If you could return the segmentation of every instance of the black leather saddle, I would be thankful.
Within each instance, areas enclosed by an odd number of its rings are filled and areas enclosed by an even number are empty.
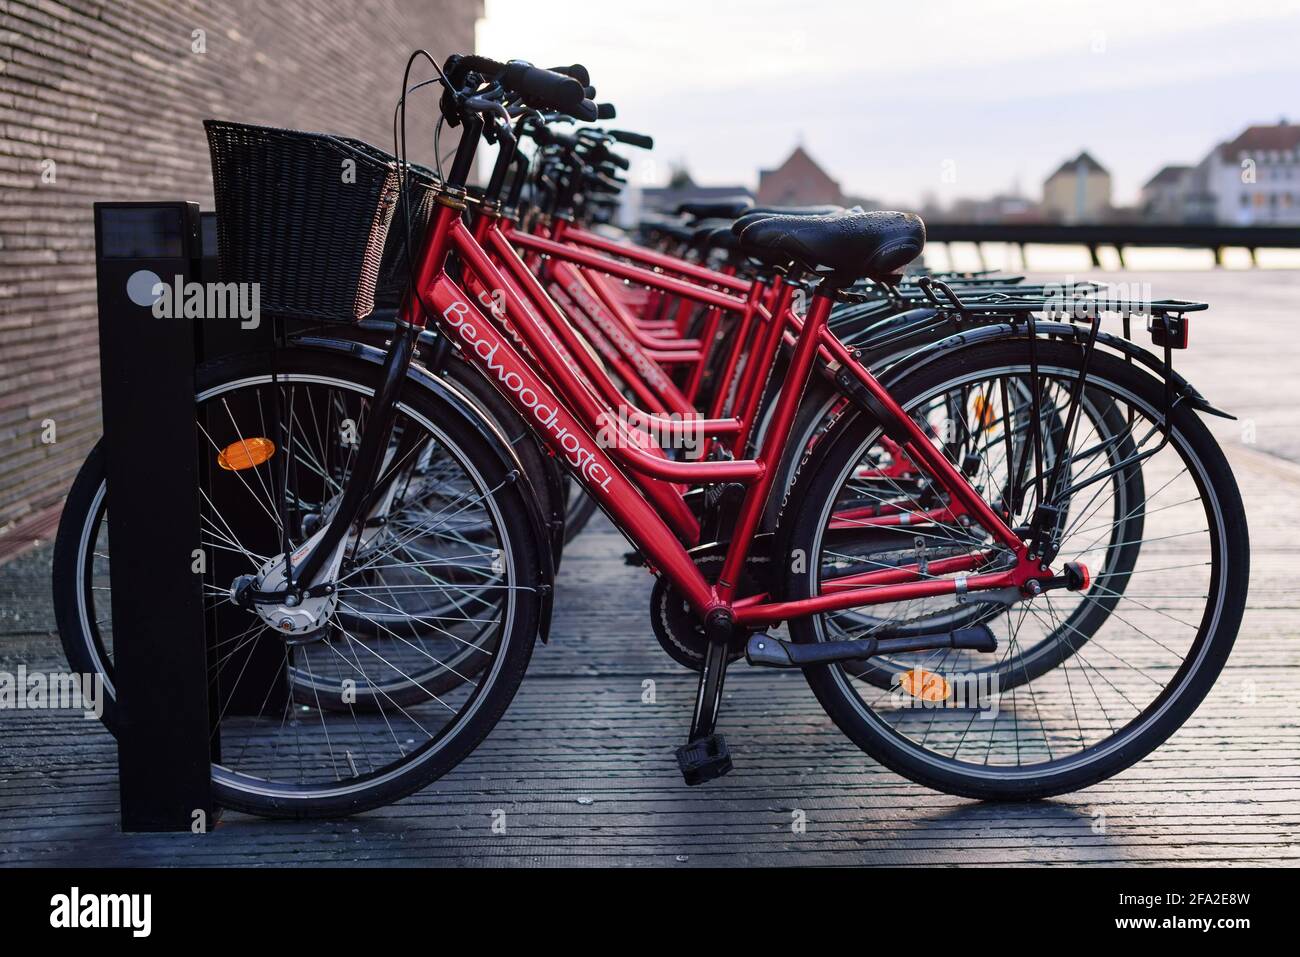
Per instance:
[[[829,215],[843,212],[844,207],[836,205],[823,204],[822,205],[788,206],[767,206],[755,205],[744,211],[751,214],[758,213],[764,213],[768,215],[796,215],[800,216],[821,215]]]
[[[752,202],[748,197],[736,196],[714,200],[682,203],[677,208],[677,213],[697,219],[725,218],[732,219],[745,213],[751,206]]]
[[[738,247],[739,243],[738,237],[732,233],[733,218],[711,218],[699,220],[692,224],[693,233],[691,241],[692,245],[701,249],[734,249]]]
[[[915,214],[887,211],[845,212],[825,216],[752,214],[739,218],[731,229],[740,239],[742,248],[787,258],[812,271],[830,272],[839,280],[869,279],[886,282],[921,253],[925,242],[924,222]]]

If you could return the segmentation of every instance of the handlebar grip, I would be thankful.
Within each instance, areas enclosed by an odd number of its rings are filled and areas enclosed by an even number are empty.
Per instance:
[[[559,110],[577,116],[585,101],[583,85],[577,79],[520,62],[513,62],[505,67],[501,77],[501,82],[533,105]]]
[[[530,128],[528,132],[537,143],[543,146],[557,146],[567,149],[572,149],[578,145],[578,137],[562,133],[543,125]]]
[[[463,77],[465,73],[473,72],[495,77],[503,72],[507,65],[489,58],[473,54],[456,57],[452,68]]]
[[[584,181],[586,188],[592,192],[608,194],[617,194],[621,191],[624,184],[620,182],[608,179],[597,174],[596,176],[588,176]]]
[[[606,150],[601,156],[602,161],[610,164],[613,166],[626,171],[630,169],[630,160],[626,157],[620,155]]]
[[[454,128],[460,125],[461,120],[453,88],[458,88],[465,84],[471,73],[482,74],[485,78],[496,79],[506,68],[505,64],[489,58],[473,54],[452,54],[445,59],[442,69],[449,84],[448,88],[443,90],[440,99],[440,108],[449,125]]]
[[[578,108],[566,111],[578,119],[589,122],[597,120],[599,116],[599,112],[596,104],[589,99],[584,98]]]
[[[597,110],[598,114],[597,119],[602,120],[610,120],[616,118],[616,109],[612,103],[597,103]]]
[[[654,143],[653,138],[647,135],[618,130],[607,131],[611,137],[619,142],[649,150],[653,149]]]
[[[567,66],[552,67],[549,71],[568,76],[576,80],[585,87],[590,85],[590,77],[589,72],[582,64],[574,64]]]

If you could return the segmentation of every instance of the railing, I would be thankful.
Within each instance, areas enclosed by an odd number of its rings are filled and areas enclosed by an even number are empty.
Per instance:
[[[1256,250],[1262,248],[1300,248],[1300,226],[1239,226],[1183,224],[1147,224],[1105,223],[1068,225],[1045,223],[967,223],[938,221],[926,223],[928,243],[1007,243],[1019,245],[1023,259],[1024,247],[1029,244],[1084,246],[1088,248],[1094,265],[1100,268],[1099,247],[1114,247],[1119,257],[1120,265],[1124,267],[1124,249],[1128,247],[1154,247],[1208,249],[1213,251],[1216,264],[1221,265],[1223,250],[1232,246],[1249,250],[1252,263],[1256,263]]]

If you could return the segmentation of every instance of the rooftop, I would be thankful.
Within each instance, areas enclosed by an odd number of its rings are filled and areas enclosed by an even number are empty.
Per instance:
[[[1232,159],[1244,152],[1249,153],[1272,150],[1293,150],[1300,149],[1300,125],[1291,124],[1283,120],[1275,125],[1252,125],[1235,138],[1220,147],[1221,155],[1226,159]]]
[[[1107,170],[1085,150],[1072,159],[1067,160],[1053,173],[1048,177],[1049,181],[1063,175],[1074,175],[1081,166],[1087,173],[1095,173],[1108,174]]]
[[[1156,186],[1171,185],[1179,182],[1185,176],[1191,172],[1193,167],[1186,165],[1166,165],[1144,184],[1144,189]]]

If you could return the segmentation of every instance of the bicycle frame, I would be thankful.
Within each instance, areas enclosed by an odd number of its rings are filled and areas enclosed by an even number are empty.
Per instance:
[[[739,313],[732,342],[705,419],[695,424],[708,436],[733,433],[732,452],[742,453],[756,421],[764,378],[781,340],[793,345],[803,322],[789,309],[791,291],[776,272],[770,282],[746,280],[665,254],[617,243],[558,219],[549,237],[526,234],[496,215],[482,215],[473,232],[479,242],[505,243],[546,258],[544,270],[559,279],[548,287],[553,298],[571,302],[575,309],[564,314],[573,318],[649,410],[691,414],[716,330],[724,313]],[[684,353],[652,353],[633,343],[618,351],[606,341],[604,330],[612,327],[611,337],[635,335],[638,319],[614,298],[606,284],[610,277],[647,286],[657,294],[672,294],[680,299],[674,326],[679,332],[691,305],[710,308],[696,351]],[[656,363],[661,356],[695,362],[683,396]],[[738,378],[737,370],[753,335],[759,348],[750,356]],[[836,361],[832,352],[821,346],[820,353],[827,362]],[[768,337],[756,331],[761,323],[768,323]],[[726,419],[728,398],[736,403]],[[609,256],[631,260],[624,263]]]
[[[747,330],[753,322],[755,308],[765,287],[677,259],[633,248],[621,249],[612,242],[597,250],[575,245],[567,239],[572,235],[598,237],[559,221],[549,237],[520,231],[504,220],[484,216],[474,231],[479,240],[497,252],[505,244],[532,254],[546,254],[542,279],[559,286],[576,307],[575,319],[596,328],[582,330],[598,349],[602,338],[613,344],[632,378],[631,387],[650,412],[695,413],[694,405],[719,321],[726,312],[736,314]],[[641,328],[636,316],[611,293],[608,277],[632,282],[679,297],[684,308],[694,305],[709,307],[709,317],[699,339],[662,338]],[[662,365],[689,365],[688,381],[682,390],[663,372]],[[738,336],[732,344],[726,368],[733,375],[743,338]],[[722,404],[715,401],[709,409],[710,418],[721,418]],[[621,262],[614,255],[633,261]]]
[[[622,309],[588,280],[598,270],[661,288],[683,289],[684,299],[700,302],[715,302],[716,291],[699,287],[683,287],[677,280],[665,280],[661,274],[627,266],[602,257],[592,257],[542,239],[536,248],[549,252],[548,270],[555,278],[544,288],[514,249],[533,239],[513,230],[507,221],[486,213],[477,220],[472,234],[477,242],[495,255],[507,278],[537,312],[550,318],[543,328],[549,338],[562,340],[561,353],[575,360],[565,364],[579,372],[613,408],[626,404],[626,399],[584,347],[584,342],[568,326],[572,319],[645,407],[642,411],[655,426],[671,434],[691,427],[707,437],[738,436],[738,446],[750,427],[747,419],[723,416],[720,402],[704,419],[659,366],[657,353],[647,353],[630,339],[635,321],[625,313],[610,315],[608,308]],[[731,297],[727,302],[750,320],[761,307],[756,300],[764,287],[754,283],[747,300]],[[472,278],[468,288],[484,304],[491,298]],[[585,276],[571,265],[580,260],[595,268]],[[558,310],[556,301],[573,304],[573,310]],[[708,353],[699,352],[701,366]],[[664,412],[679,418],[660,418]],[[683,424],[681,416],[690,417],[692,421]]]
[[[616,441],[608,448],[594,436],[610,420],[609,411],[567,364],[537,319],[529,299],[560,315],[529,268],[499,232],[490,234],[492,248],[506,268],[499,269],[462,220],[462,204],[441,196],[429,226],[416,271],[417,296],[407,297],[402,320],[416,330],[425,325],[424,304],[432,309],[437,326],[502,393],[646,557],[651,568],[668,577],[698,615],[724,608],[740,626],[763,627],[790,618],[828,611],[938,595],[1021,586],[1045,571],[1028,557],[1027,546],[932,443],[926,434],[826,327],[834,292],[820,286],[797,338],[789,373],[777,397],[771,422],[756,459],[680,462],[652,454],[633,441]],[[983,552],[929,563],[927,575],[914,565],[823,581],[824,594],[796,601],[773,602],[764,594],[737,599],[737,586],[776,473],[767,463],[778,462],[816,355],[822,348],[831,354],[895,423],[897,442],[910,459],[925,469],[969,516],[1016,556],[1014,568],[939,580],[931,576],[978,569],[991,556]],[[740,481],[747,487],[717,582],[707,581],[681,540],[657,507],[673,498],[682,504],[667,519],[686,508],[678,490],[661,482],[634,481],[633,475],[693,484]],[[449,253],[457,256],[461,276],[481,289],[501,292],[502,308],[483,311],[445,268]],[[518,334],[529,353],[545,366],[546,380],[525,362],[506,329]],[[744,306],[744,299],[691,286],[689,293],[715,298],[721,307]],[[657,282],[675,291],[678,280],[663,275]],[[602,260],[598,266],[616,273],[623,265]],[[784,323],[775,320],[769,329],[784,330]],[[549,240],[533,249],[549,252]]]

